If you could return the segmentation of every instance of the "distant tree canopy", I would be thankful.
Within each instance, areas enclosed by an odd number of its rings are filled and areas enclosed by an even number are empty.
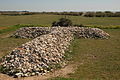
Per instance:
[[[59,26],[63,27],[72,26],[72,21],[68,19],[64,18],[60,18],[59,21],[54,21],[52,24],[52,26]]]
[[[98,11],[96,12],[43,12],[40,14],[47,14],[60,15],[66,15],[75,16],[79,16],[92,17],[120,17],[120,12],[115,12],[107,11],[101,12],[103,11]]]
[[[87,12],[83,15],[86,17],[120,17],[120,12],[114,12],[108,11],[102,12],[98,11],[100,12]]]
[[[103,11],[91,12],[36,12],[22,11],[0,11],[0,15],[14,15],[12,16],[17,15],[29,15],[42,14],[46,14],[59,15],[66,15],[75,16],[79,16],[92,17],[120,17],[120,12],[115,12],[107,11],[101,12]]]
[[[82,12],[42,12],[42,14],[47,14],[60,15],[67,15],[76,16],[80,16],[84,13]]]

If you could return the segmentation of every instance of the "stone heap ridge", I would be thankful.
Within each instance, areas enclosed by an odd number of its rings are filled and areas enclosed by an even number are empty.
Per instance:
[[[40,36],[46,34],[50,33],[50,27],[25,27],[21,28],[15,32],[12,36],[12,37],[16,37],[17,39],[17,37],[26,38],[35,38]]]
[[[58,67],[64,67],[66,63],[65,60],[65,50],[69,47],[70,43],[74,38],[74,37],[81,38],[102,38],[107,39],[109,36],[109,34],[105,32],[104,31],[97,28],[92,28],[74,27],[51,27],[53,28],[47,27],[25,27],[27,28],[22,28],[16,31],[13,35],[14,37],[27,38],[34,38],[33,40],[21,45],[21,46],[18,47],[11,51],[12,52],[3,58],[2,57],[2,61],[1,65],[3,66],[4,72],[5,73],[11,76],[16,77],[24,77],[37,75],[41,75],[46,73]]]
[[[43,35],[34,39],[33,40],[26,43],[19,47],[14,49],[9,55],[5,56],[5,59],[4,57],[2,65],[4,69],[4,71],[5,73],[11,76],[18,77],[24,77],[36,75],[40,75],[48,72],[57,67],[61,67],[65,65],[65,58],[64,54],[66,49],[67,49],[70,44],[70,41],[73,40],[73,36],[70,31],[66,30],[56,29],[57,30],[53,30],[51,33],[44,35]]]
[[[100,29],[96,28],[82,27],[61,27],[61,29],[63,29],[68,30],[74,34],[74,36],[76,36],[78,38],[83,38],[81,37],[86,38],[100,38],[104,39],[102,38],[107,39],[109,38],[109,34]],[[39,35],[44,35],[49,33],[58,28],[56,27],[23,27],[25,28],[21,28],[15,32],[12,36],[14,37],[27,38],[35,38],[41,36]]]

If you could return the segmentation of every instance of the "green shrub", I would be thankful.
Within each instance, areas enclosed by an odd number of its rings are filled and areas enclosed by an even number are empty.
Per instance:
[[[56,21],[55,20],[52,24],[52,26],[62,26],[67,27],[68,26],[72,26],[72,21],[68,19],[64,18],[60,18],[58,22]]]

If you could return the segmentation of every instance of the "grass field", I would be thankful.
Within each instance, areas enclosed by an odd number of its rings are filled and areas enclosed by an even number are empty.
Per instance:
[[[12,33],[4,33],[6,34],[1,34],[0,37],[0,58],[4,56],[10,52],[12,50],[18,46],[19,46],[24,43],[30,40],[31,39],[19,39],[7,37]]]
[[[68,54],[71,54],[73,56],[72,61],[77,62],[78,62],[78,68],[75,72],[74,74],[70,74],[70,79],[64,78],[57,78],[52,80],[119,80],[120,78],[120,29],[105,29],[105,31],[109,33],[111,36],[111,38],[107,40],[95,39],[75,39],[72,44],[70,48],[70,49],[72,52]]]
[[[69,78],[63,78],[61,77],[53,79],[51,80],[119,80],[120,78],[120,29],[105,29],[103,30],[107,32],[110,34],[111,38],[107,40],[95,39],[75,39],[72,43],[70,47],[71,52],[70,52],[66,54],[70,54],[72,57],[71,61],[74,62],[78,63],[78,67],[74,74],[69,74]],[[7,37],[10,36],[13,32],[14,30],[18,29],[18,27],[13,25],[20,24],[37,24],[41,25],[50,26],[53,21],[57,20],[62,17],[64,17],[65,16],[57,15],[47,15],[43,14],[45,15],[35,15],[17,16],[1,16],[0,14],[0,33],[3,33],[1,34],[0,35],[0,58],[6,55],[12,50],[16,47],[30,40],[31,39],[19,39]],[[67,16],[68,18],[72,20],[74,24],[81,24],[81,23],[85,25],[97,25],[108,26],[110,25],[115,26],[120,25],[120,16],[119,18],[115,17],[95,18],[95,17],[90,18],[77,16]],[[11,26],[12,24],[12,27],[13,28],[11,28],[7,26]],[[21,27],[20,25],[19,27]],[[5,29],[7,30],[4,30]]]
[[[70,47],[70,49],[72,52],[68,54],[71,54],[73,58],[71,59],[73,62],[77,62],[78,68],[75,72],[74,74],[69,74],[70,78],[71,79],[61,78],[56,78],[55,80],[88,80],[119,80],[120,78],[120,45],[120,29],[103,29],[111,35],[111,38],[107,40],[95,39],[75,39]],[[2,37],[8,34],[8,33],[6,34],[2,34],[0,37],[0,57],[1,57],[9,53],[11,50],[25,42],[29,41],[29,39],[19,39],[4,37],[3,39]]]
[[[51,26],[51,23],[54,21],[58,20],[59,18],[63,18],[66,16],[62,15],[50,15],[44,14],[40,14],[38,15],[30,15],[16,16],[10,16],[0,15],[0,27],[7,26],[9,26],[19,24],[38,24],[46,26]],[[97,17],[88,17],[74,16],[67,16],[68,19],[71,19],[74,24],[78,24],[89,25],[101,25],[105,26],[114,25],[120,25],[120,17],[99,17],[101,18]]]

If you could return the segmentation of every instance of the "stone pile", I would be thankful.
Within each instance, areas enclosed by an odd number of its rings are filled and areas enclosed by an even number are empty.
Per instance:
[[[17,77],[25,77],[29,76],[45,74],[46,73],[57,67],[63,67],[65,64],[65,54],[64,56],[65,51],[69,46],[71,41],[73,40],[74,36],[78,38],[105,38],[105,39],[109,38],[109,34],[105,32],[104,31],[97,28],[92,28],[74,27],[37,27],[28,27],[24,28],[21,28],[14,33],[13,37],[30,38],[35,38],[33,40],[21,45],[21,46],[16,48],[8,55],[3,58],[2,59],[2,63],[0,64],[3,68],[5,73],[12,76]]]
[[[84,27],[74,27],[70,28],[66,28],[73,33],[76,38],[96,38],[107,39],[111,36],[109,34],[98,28],[94,28]]]
[[[46,73],[59,66],[60,67],[64,66],[65,64],[64,55],[65,51],[68,47],[70,45],[70,41],[73,40],[73,36],[71,32],[67,30],[64,30],[59,28],[54,30],[51,33],[44,35],[38,37],[34,39],[33,40],[26,43],[19,47],[14,49],[9,55],[5,56],[6,57],[1,60],[4,61],[0,64],[3,66],[4,70],[5,73],[12,76],[17,77],[24,77],[36,75],[40,75]]]
[[[14,33],[15,34],[11,36],[13,37],[17,37],[16,38],[18,37],[23,38],[35,38],[42,35],[50,33],[50,27],[25,27],[21,28]]]
[[[63,29],[71,31],[74,35],[75,36],[78,38],[101,38],[108,39],[109,38],[109,34],[100,29],[96,28],[92,28],[82,27],[61,27],[61,29]],[[50,27],[52,28],[48,27],[24,27],[26,28],[21,28],[15,32],[12,36],[14,37],[29,38],[35,38],[41,35],[47,34],[51,32],[56,29],[58,28],[56,27]]]

